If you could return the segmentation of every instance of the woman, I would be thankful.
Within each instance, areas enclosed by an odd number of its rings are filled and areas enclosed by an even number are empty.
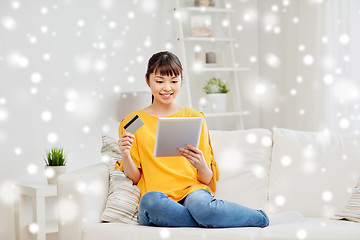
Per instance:
[[[214,199],[211,189],[215,192],[218,175],[217,165],[214,159],[211,144],[205,119],[203,114],[193,109],[187,108],[178,104],[175,99],[180,90],[182,82],[182,66],[177,56],[169,52],[160,52],[155,54],[149,59],[147,72],[145,76],[146,82],[151,89],[153,102],[150,106],[132,113],[123,119],[119,128],[119,145],[122,155],[122,164],[121,168],[124,172],[134,183],[138,185],[142,196],[139,205],[139,224],[144,225],[175,227],[267,227],[270,221],[264,211],[251,209],[232,202]],[[154,149],[157,121],[158,117],[204,117],[199,147],[189,145],[185,148],[179,148],[180,157],[154,157]],[[133,134],[126,132],[123,127],[136,113],[143,120],[144,125]]]

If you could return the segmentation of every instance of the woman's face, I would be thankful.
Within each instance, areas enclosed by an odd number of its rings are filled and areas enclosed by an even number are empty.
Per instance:
[[[151,73],[147,82],[149,86],[154,97],[154,103],[156,102],[164,104],[168,104],[172,103],[175,99],[180,89],[181,85],[181,75],[177,76],[173,75],[173,76],[160,75],[160,73]]]

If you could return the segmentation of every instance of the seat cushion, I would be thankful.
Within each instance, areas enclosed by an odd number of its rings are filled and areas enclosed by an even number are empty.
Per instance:
[[[261,229],[262,228],[241,228],[217,229],[195,228],[173,228],[153,227],[119,223],[99,223],[95,224],[91,224],[84,226],[83,231],[82,240],[100,240],[98,239],[115,240],[123,239],[132,240],[166,239],[177,240],[191,240],[208,239],[221,240],[225,239],[230,240],[232,239],[237,240],[241,239],[246,240],[254,239]]]
[[[325,219],[326,218],[307,218],[304,222],[300,222],[289,224],[282,224],[270,226],[266,228],[262,229],[256,237],[256,240],[266,240],[270,239],[277,240],[299,240],[303,239],[310,240],[358,240],[360,235],[360,225],[357,223],[345,221]]]
[[[304,221],[290,224],[283,224],[275,225],[264,228],[227,228],[217,229],[195,228],[172,228],[152,227],[119,223],[98,223],[85,225],[83,228],[82,240],[97,240],[101,239],[112,240],[124,239],[131,240],[160,239],[185,240],[213,239],[224,240],[238,239],[245,240],[249,239],[264,240],[268,239],[279,240],[298,240],[302,239],[311,240],[358,240],[360,235],[360,228],[358,223],[344,221],[315,218],[309,218]]]
[[[281,212],[291,210],[297,210],[308,217],[330,217],[343,209],[352,192],[360,176],[360,140],[359,136],[353,135],[334,135],[327,133],[322,133],[306,132],[283,129],[275,129],[273,133],[273,138],[274,144],[272,154],[269,187],[269,194],[270,200],[269,213]]]
[[[265,209],[267,200],[268,172],[270,161],[272,142],[272,136],[270,131],[265,129],[252,129],[248,130],[224,131],[210,130],[210,135],[214,153],[214,157],[219,167],[219,178],[215,195],[216,198],[235,202],[248,207],[256,209]]]

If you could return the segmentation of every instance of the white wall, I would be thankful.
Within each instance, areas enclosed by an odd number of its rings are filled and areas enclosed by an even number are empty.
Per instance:
[[[68,0],[36,1],[2,0],[0,5],[0,158],[2,164],[0,168],[0,239],[14,240],[13,198],[11,184],[21,182],[45,183],[43,158],[45,151],[54,146],[62,146],[68,154],[68,171],[84,167],[100,161],[101,134],[106,133],[117,138],[118,121],[116,117],[116,108],[120,91],[147,90],[144,78],[148,58],[155,52],[168,48],[175,53],[179,52],[172,12],[174,1],[152,0],[117,1],[113,0]],[[254,113],[246,119],[248,127],[258,127],[257,102],[251,93],[258,70],[257,63],[250,63],[250,56],[257,56],[257,26],[256,21],[245,22],[243,18],[244,11],[248,9],[256,9],[256,1],[233,1],[236,12],[233,17],[234,34],[239,44],[236,54],[240,65],[250,66],[252,70],[244,77],[243,88],[244,108]],[[239,24],[243,27],[242,31],[235,30]]]
[[[156,1],[129,1],[125,4],[113,0],[102,1],[72,0],[62,1],[19,1],[1,0],[0,5],[0,156],[2,165],[0,169],[0,239],[14,240],[13,223],[13,208],[9,188],[11,182],[46,182],[43,173],[44,164],[43,160],[44,152],[53,146],[62,146],[68,154],[68,171],[80,168],[100,161],[101,132],[105,132],[116,137],[118,125],[116,110],[119,91],[147,90],[144,78],[147,60],[154,52],[165,49],[165,45],[171,41],[172,26],[163,22],[171,17],[166,14],[167,6]],[[34,174],[28,171],[29,166],[34,166],[38,170]],[[41,80],[37,82],[36,75],[41,75]]]

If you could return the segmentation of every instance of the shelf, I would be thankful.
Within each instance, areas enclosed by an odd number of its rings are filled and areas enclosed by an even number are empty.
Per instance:
[[[230,71],[228,72],[235,71],[247,71],[251,70],[249,68],[239,67],[200,67],[198,68],[195,67],[190,69],[190,70],[196,72],[223,72]]]
[[[184,40],[187,41],[194,41],[211,42],[232,42],[236,40],[233,38],[227,38],[211,37],[185,37]]]
[[[230,116],[228,117],[233,116],[241,116],[248,115],[251,113],[247,111],[242,111],[244,112],[231,112],[215,113],[204,113],[205,115],[205,117],[223,117]]]
[[[235,10],[226,8],[212,7],[184,7],[179,10],[183,11],[187,11],[200,12],[221,12],[226,13],[235,12],[233,11]]]

